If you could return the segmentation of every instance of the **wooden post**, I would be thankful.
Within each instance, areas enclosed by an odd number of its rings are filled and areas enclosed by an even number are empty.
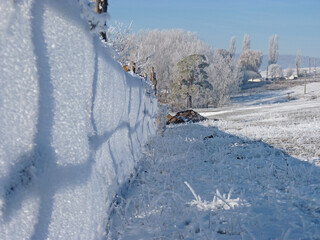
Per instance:
[[[108,2],[108,0],[92,0],[92,2],[96,2],[96,4],[94,8],[94,11],[99,14],[104,13],[102,12],[107,12]]]
[[[135,64],[132,60],[130,63],[130,69],[132,73],[135,73],[136,70],[135,65]]]
[[[97,0],[92,0],[92,2],[96,2],[95,6],[94,7],[94,11],[97,13],[99,13],[99,2],[98,4]]]
[[[103,12],[107,12],[108,4],[108,0],[100,0],[101,2],[101,11]]]
[[[108,2],[108,0],[92,0],[92,2],[96,2],[94,9],[94,10],[96,13],[101,14],[105,12],[107,12]],[[100,32],[100,35],[105,42],[107,41],[106,32]]]

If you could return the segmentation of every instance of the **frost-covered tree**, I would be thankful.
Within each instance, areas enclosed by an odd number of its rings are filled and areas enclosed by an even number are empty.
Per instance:
[[[269,40],[269,55],[268,64],[270,65],[272,64],[276,64],[278,60],[278,35],[274,34],[276,35],[272,35]]]
[[[241,70],[243,72],[243,76],[242,83],[246,83],[247,80],[257,78],[261,78],[261,76],[259,72],[259,69],[262,63],[262,60],[263,56],[261,51],[259,50],[245,50],[240,56],[238,62],[238,66]]]
[[[258,50],[251,50],[250,47],[250,36],[246,34],[244,35],[243,44],[243,48],[237,64],[239,68],[242,72],[242,83],[244,83],[251,78],[260,78],[261,76],[259,72],[259,69],[262,63],[262,52]]]
[[[247,34],[245,34],[243,40],[243,45],[242,52],[246,52],[245,51],[250,49],[251,47],[251,40],[249,35]]]
[[[269,40],[269,52],[268,65],[267,69],[266,78],[268,78],[269,72],[269,66],[273,64],[276,64],[278,60],[278,37],[275,33],[275,35],[272,35]]]
[[[223,49],[215,50],[213,61],[208,68],[209,80],[213,87],[213,103],[215,107],[219,107],[228,102],[231,96],[239,89],[240,79],[240,73],[239,68],[235,66],[233,57],[231,53]]]
[[[296,72],[298,77],[300,76],[300,72],[299,71],[301,67],[302,60],[302,56],[301,51],[300,49],[297,53],[296,60]]]
[[[189,55],[197,54],[206,56],[208,64],[212,64],[214,54],[212,49],[205,43],[198,38],[196,34],[182,30],[150,30],[132,34],[129,33],[130,27],[125,27],[121,24],[117,24],[112,30],[111,35],[111,40],[116,40],[111,44],[116,47],[119,56],[118,60],[123,64],[127,64],[131,61],[136,62],[136,73],[142,75],[149,74],[151,67],[153,67],[157,76],[157,82],[158,96],[160,101],[177,107],[180,104],[181,109],[185,107],[186,97],[184,93],[188,91],[188,87],[179,74],[177,63],[181,61]],[[213,96],[212,85],[207,81],[196,81],[189,89],[193,89],[192,102],[194,106],[206,106],[213,102]],[[235,50],[235,38],[232,38],[230,48]],[[218,96],[224,96],[224,94],[219,95],[217,93],[214,100],[218,102]],[[222,86],[231,86],[227,84]],[[233,55],[233,63],[235,57]]]
[[[293,75],[294,71],[292,68],[289,68],[285,70],[285,73],[286,77],[291,77]]]
[[[212,50],[205,42],[201,41],[195,33],[187,32],[188,31],[173,29],[175,30],[161,30],[163,31],[156,30],[140,31],[139,33],[129,34],[125,50],[118,50],[120,56],[125,56],[119,60],[122,64],[126,64],[131,61],[136,62],[136,73],[142,75],[149,74],[150,68],[153,66],[157,75],[158,84],[157,87],[160,101],[163,102],[168,103],[169,99],[171,84],[178,79],[178,75],[177,62],[181,61],[184,58],[191,54],[200,54],[209,56]]]
[[[194,54],[188,56],[182,60],[177,63],[178,70],[179,76],[178,80],[171,85],[172,93],[171,97],[176,101],[180,102],[180,105],[187,100],[187,108],[192,108],[193,105],[198,106],[201,99],[205,98],[206,89],[212,89],[212,87],[208,81],[207,82],[208,77],[207,73],[205,69],[208,65],[207,60],[205,56],[200,54]]]
[[[242,69],[252,71],[258,72],[260,67],[262,63],[262,58],[263,56],[261,51],[259,50],[247,50],[243,52],[242,53],[238,61],[238,64]]]
[[[282,67],[276,64],[273,64],[269,65],[269,70],[270,78],[273,79],[278,79],[283,77],[283,74]]]
[[[114,25],[109,25],[106,34],[107,38],[107,42],[115,49],[117,53],[114,57],[117,60],[124,64],[127,60],[130,53],[131,49],[136,47],[132,44],[132,39],[131,30],[132,22],[131,24],[127,26],[122,23],[116,21]]]
[[[231,39],[230,43],[229,52],[230,53],[232,57],[234,57],[236,52],[236,39],[234,35]]]

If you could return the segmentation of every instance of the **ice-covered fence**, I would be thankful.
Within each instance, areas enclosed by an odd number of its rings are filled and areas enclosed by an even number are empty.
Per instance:
[[[16,1],[0,1],[0,183],[0,239],[99,239],[104,235],[107,222],[109,206],[116,191],[129,177],[142,153],[142,149],[149,136],[156,132],[157,99],[146,94],[146,83],[141,79],[124,72],[120,64],[113,61],[101,43],[98,37],[89,33],[87,22],[81,18],[81,11],[77,0],[18,0]]]

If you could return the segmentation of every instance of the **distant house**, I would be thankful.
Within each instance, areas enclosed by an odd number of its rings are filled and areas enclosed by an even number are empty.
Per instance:
[[[292,80],[297,79],[297,75],[293,75],[289,77],[286,77],[287,80]]]
[[[249,79],[248,82],[260,82],[263,80],[259,78],[254,78],[256,79]]]

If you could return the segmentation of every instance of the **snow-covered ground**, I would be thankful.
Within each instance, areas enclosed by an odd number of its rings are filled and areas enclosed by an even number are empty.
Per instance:
[[[281,149],[290,155],[302,160],[315,161],[319,165],[320,153],[319,145],[320,141],[320,82],[312,82],[306,84],[306,93],[304,96],[304,85],[299,85],[288,89],[276,90],[253,93],[248,92],[233,99],[233,105],[213,112],[207,111],[202,113],[205,117],[221,119],[214,124],[223,131],[242,137],[248,137],[254,140],[261,140],[277,148]],[[290,100],[288,102],[288,92]]]
[[[103,46],[97,34],[90,33],[88,21],[80,16],[89,16],[93,12],[86,0],[0,0],[0,190],[0,239],[8,240],[19,239],[100,239],[105,236],[109,213],[109,207],[119,189],[135,171],[135,167],[142,154],[142,148],[156,130],[157,100],[150,92],[150,86],[142,79],[125,72],[120,64],[112,59],[109,48]],[[98,16],[94,16],[96,22],[101,20]]]
[[[319,83],[307,84],[307,95],[303,95],[303,87],[235,97],[233,106],[204,113],[211,118],[220,120],[169,127],[162,135],[150,138],[155,132],[155,120],[158,110],[157,101],[148,90],[148,85],[141,79],[124,72],[121,66],[112,60],[109,50],[103,46],[97,36],[88,32],[88,23],[79,16],[88,16],[85,8],[87,0],[18,0],[14,1],[0,1],[0,141],[0,239],[105,239],[170,239],[320,239],[320,216],[319,121]],[[103,16],[95,16],[94,23],[101,22]],[[287,102],[287,92],[290,92],[291,101]],[[145,142],[144,157],[140,160]]]
[[[222,109],[210,110],[202,114],[213,119],[197,124],[188,124],[168,127],[163,136],[156,136],[151,141],[144,160],[140,162],[139,173],[134,181],[129,184],[115,200],[112,207],[112,216],[109,223],[108,239],[320,239],[320,168],[319,164],[320,120],[320,82],[307,84],[307,94],[303,95],[303,85],[284,90],[246,94],[234,99],[233,105]],[[288,103],[287,95],[289,91],[291,99]]]

